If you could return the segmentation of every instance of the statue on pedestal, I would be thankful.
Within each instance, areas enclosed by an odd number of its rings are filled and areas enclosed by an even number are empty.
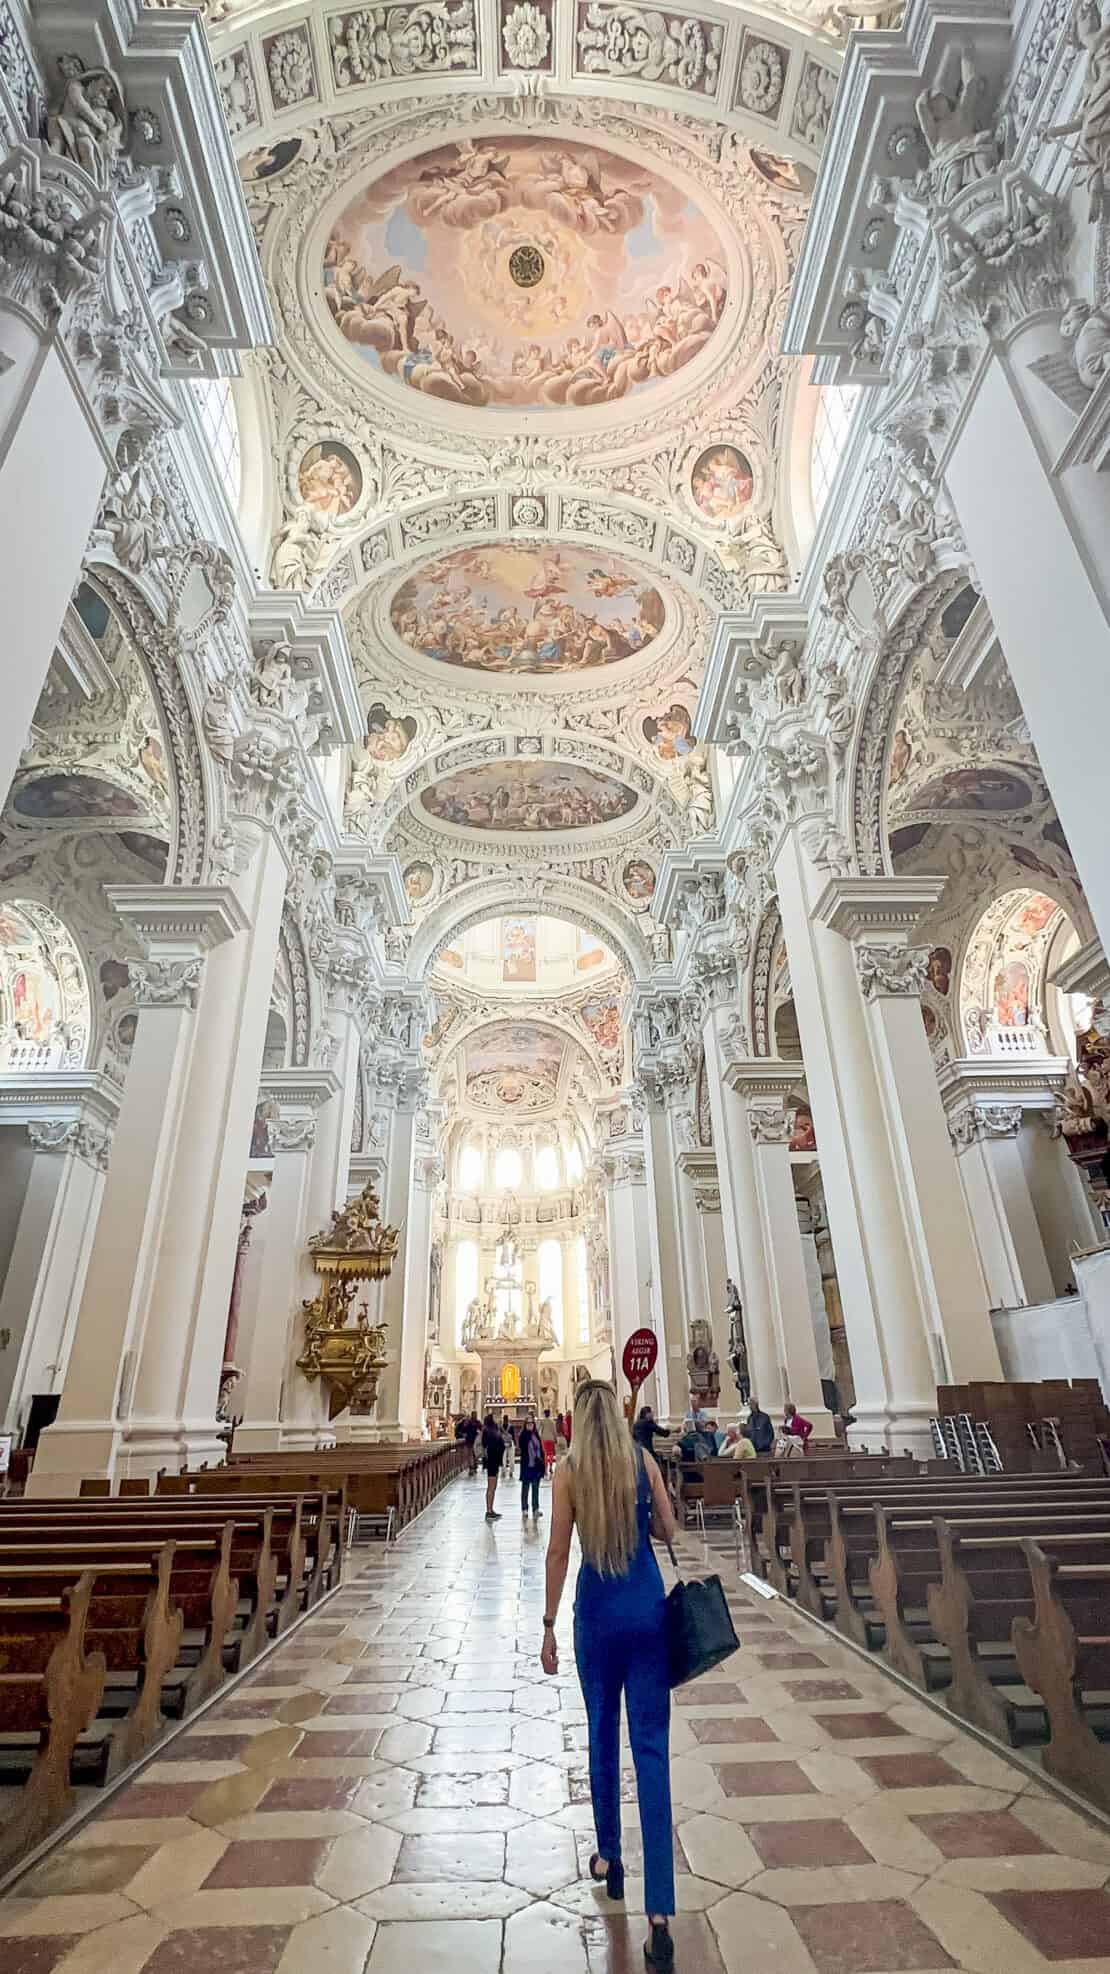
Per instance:
[[[728,1278],[726,1284],[726,1308],[729,1319],[729,1340],[730,1362],[737,1390],[743,1405],[748,1405],[751,1389],[751,1379],[744,1327],[742,1305],[738,1289],[732,1279]]]
[[[692,1406],[696,1409],[713,1409],[718,1405],[720,1396],[720,1375],[719,1358],[713,1347],[711,1326],[705,1319],[694,1319],[690,1325],[691,1347],[687,1357],[688,1379]]]

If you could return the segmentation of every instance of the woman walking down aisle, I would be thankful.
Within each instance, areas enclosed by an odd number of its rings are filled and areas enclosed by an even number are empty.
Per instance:
[[[527,1515],[530,1492],[533,1517],[538,1518],[542,1512],[539,1507],[539,1486],[544,1473],[545,1463],[544,1448],[537,1429],[534,1414],[529,1414],[522,1427],[518,1447],[520,1469],[522,1514]]]
[[[650,1933],[643,1952],[650,1967],[666,1970],[674,1966],[674,1952],[668,1924],[675,1903],[669,1752],[670,1695],[662,1578],[650,1542],[652,1522],[669,1541],[677,1531],[660,1471],[653,1459],[632,1441],[611,1384],[590,1379],[576,1396],[572,1453],[555,1475],[547,1566],[542,1665],[550,1676],[559,1671],[555,1624],[569,1564],[572,1530],[577,1526],[583,1557],[575,1599],[575,1653],[588,1719],[590,1783],[598,1846],[589,1870],[613,1900],[624,1898],[620,1804],[620,1705],[624,1692],[637,1785]]]
[[[494,1508],[494,1500],[504,1455],[504,1440],[500,1429],[495,1422],[492,1414],[487,1414],[484,1421],[482,1435],[482,1444],[487,1476],[485,1518],[488,1524],[501,1518]]]

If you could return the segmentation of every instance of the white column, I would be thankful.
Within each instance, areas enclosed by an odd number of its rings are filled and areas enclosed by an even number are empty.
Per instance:
[[[1106,735],[1110,730],[1110,624],[1107,619],[1105,576],[1109,494],[1104,474],[1076,466],[1061,475],[1047,471],[1045,461],[1063,445],[1074,419],[1043,385],[1028,378],[1028,363],[1043,351],[1062,350],[1046,319],[995,355],[978,385],[946,467],[946,482],[1042,767],[1079,871],[1087,902],[1105,950],[1110,951],[1110,858],[1106,857]],[[1035,401],[1040,433],[1029,414]]]
[[[760,1227],[767,1274],[771,1314],[783,1376],[784,1398],[792,1401],[823,1438],[833,1434],[833,1419],[825,1405],[812,1319],[802,1234],[794,1191],[789,1145],[796,1113],[785,1106],[785,1099],[801,1079],[801,1064],[782,1065],[754,1060],[730,1065],[726,1075],[731,1087],[745,1098]]]
[[[315,1278],[307,1262],[307,1238],[330,1223],[330,1206],[319,1221],[314,1216],[316,1187],[313,1182],[318,1153],[324,1166],[330,1162],[320,1125],[341,1094],[338,1078],[331,1070],[293,1070],[265,1073],[259,1084],[260,1099],[274,1105],[271,1133],[273,1164],[265,1213],[253,1223],[253,1241],[259,1252],[245,1284],[240,1319],[245,1378],[235,1400],[243,1415],[235,1440],[237,1451],[269,1450],[281,1446],[312,1448],[335,1439],[328,1425],[326,1388],[309,1383],[295,1367],[302,1340],[301,1300],[316,1293]]]
[[[404,1439],[420,1439],[425,1431],[423,1389],[427,1335],[430,1268],[435,1192],[443,1171],[439,1158],[418,1147],[414,1157],[403,1241],[403,1251],[398,1263],[403,1269],[402,1308],[403,1312],[398,1384],[398,1419]]]
[[[382,1189],[381,1216],[384,1223],[400,1229],[401,1238],[390,1276],[380,1285],[376,1316],[372,1307],[370,1318],[386,1328],[386,1364],[381,1374],[376,1402],[368,1413],[350,1412],[337,1422],[341,1439],[391,1442],[404,1436],[401,1419],[401,1390],[403,1369],[411,1373],[404,1349],[406,1309],[407,1260],[417,1122],[411,1105],[394,1103],[395,1107],[386,1110],[389,1126],[385,1181]]]
[[[285,857],[274,836],[260,832],[248,868],[233,886],[244,930],[211,953],[199,999],[182,1128],[175,1150],[172,1201],[154,1266],[145,1338],[141,1342],[127,1435],[127,1472],[143,1474],[182,1460],[190,1464],[213,1457],[214,1425],[227,1316],[239,1234],[244,1181],[261,1068],[286,879]]]
[[[783,1355],[775,1326],[771,1280],[768,1270],[746,1101],[728,1082],[735,1011],[722,1006],[710,1010],[704,1029],[705,1066],[720,1184],[725,1253],[728,1272],[741,1297],[753,1395],[772,1413],[781,1408],[786,1396]]]
[[[985,1283],[988,1302],[992,1309],[1012,1308],[1054,1299],[1055,1291],[1018,1143],[1024,1115],[1020,1104],[969,1100],[949,1112],[948,1125]]]
[[[853,1369],[856,1423],[850,1433],[855,1443],[932,1451],[928,1420],[935,1410],[937,1383],[949,1374],[926,1307],[908,1221],[918,1212],[914,1192],[905,1193],[890,1141],[891,1123],[904,1136],[902,1120],[889,1120],[875,1065],[871,1033],[851,944],[813,910],[828,887],[795,829],[787,832],[775,863],[775,873],[832,1238]],[[916,997],[911,1002],[924,1043],[925,1039]],[[967,1221],[953,1165],[959,1212]],[[977,1286],[980,1273],[972,1258],[970,1273]],[[931,1102],[940,1110],[934,1075]]]
[[[670,1403],[685,1410],[688,1399],[686,1358],[689,1351],[690,1317],[704,1312],[689,1301],[691,1283],[683,1230],[682,1176],[679,1169],[679,1149],[676,1139],[676,1104],[678,1093],[671,1092],[665,1108],[652,1101],[647,1107],[645,1136],[653,1255],[652,1275],[659,1321],[660,1355],[666,1358]]]
[[[52,328],[35,322],[30,312],[16,313],[0,295],[0,594],[3,598],[6,660],[3,665],[4,717],[0,725],[0,805],[8,796],[73,591],[76,587],[107,474],[109,449],[92,423],[69,353]],[[64,498],[44,461],[64,462]],[[7,270],[0,263],[0,283]]]
[[[686,1409],[680,1390],[672,1392],[658,1311],[651,1201],[644,1154],[638,1151],[606,1155],[606,1206],[609,1243],[613,1341],[620,1397],[628,1395],[620,1371],[623,1345],[638,1328],[655,1331],[660,1346],[655,1373],[641,1392],[641,1402],[652,1404],[658,1418]]]
[[[138,1019],[97,1227],[86,1275],[58,1418],[41,1436],[30,1483],[31,1493],[62,1495],[75,1491],[81,1477],[125,1471],[124,1452],[135,1366],[148,1321],[159,1254],[175,1204],[175,1157],[186,1123],[186,1100],[197,1029],[197,1003],[204,979],[207,954],[244,933],[245,919],[237,900],[225,889],[162,890],[160,906],[146,899],[142,924],[147,963],[132,966]],[[212,1397],[212,1446],[215,1453],[215,1401]]]
[[[15,1432],[34,1394],[58,1391],[62,1386],[104,1189],[110,1146],[110,1125],[92,1116],[78,1121],[32,1121],[27,1128],[34,1155],[0,1299],[0,1328],[10,1330],[11,1383],[2,1417],[4,1430]]]

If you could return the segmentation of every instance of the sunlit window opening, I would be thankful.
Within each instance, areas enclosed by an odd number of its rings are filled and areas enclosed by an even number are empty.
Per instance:
[[[552,1321],[557,1341],[561,1347],[563,1336],[562,1258],[561,1244],[556,1240],[546,1240],[540,1243],[538,1251],[538,1293],[540,1304],[550,1300]]]
[[[495,1186],[500,1190],[514,1190],[520,1187],[522,1179],[522,1162],[519,1152],[513,1147],[505,1146],[498,1151],[495,1164],[494,1178]]]
[[[467,1308],[479,1293],[479,1248],[476,1242],[468,1240],[460,1243],[456,1252],[455,1289],[455,1324],[456,1344],[461,1347]]]
[[[239,429],[230,383],[227,379],[198,379],[192,381],[192,388],[214,461],[222,478],[232,509],[238,510],[241,487],[241,455]]]
[[[483,1151],[480,1145],[470,1143],[463,1147],[459,1160],[459,1186],[461,1191],[472,1193],[480,1190],[484,1181],[485,1163]]]
[[[575,1243],[575,1262],[577,1286],[578,1316],[578,1344],[582,1347],[588,1347],[591,1339],[591,1330],[587,1257],[587,1244],[584,1237],[579,1237]]]
[[[538,1147],[535,1157],[535,1174],[537,1189],[544,1191],[556,1190],[560,1185],[561,1179],[559,1156],[556,1148],[550,1144]]]
[[[566,1157],[566,1169],[568,1182],[572,1184],[580,1183],[583,1176],[583,1163],[580,1149],[577,1141],[573,1141],[568,1149]]]
[[[822,391],[814,427],[811,457],[811,491],[815,517],[819,519],[824,509],[847,439],[860,394],[858,386],[825,387]]]

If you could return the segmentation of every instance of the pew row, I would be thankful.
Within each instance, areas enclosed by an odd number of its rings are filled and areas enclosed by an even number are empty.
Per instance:
[[[344,1513],[343,1490],[330,1489],[276,1498],[241,1495],[203,1500],[82,1497],[71,1501],[18,1498],[0,1502],[0,1781],[0,1873],[13,1867],[70,1813],[74,1783],[102,1786],[120,1776],[212,1695],[229,1675],[240,1672],[338,1581]]]

